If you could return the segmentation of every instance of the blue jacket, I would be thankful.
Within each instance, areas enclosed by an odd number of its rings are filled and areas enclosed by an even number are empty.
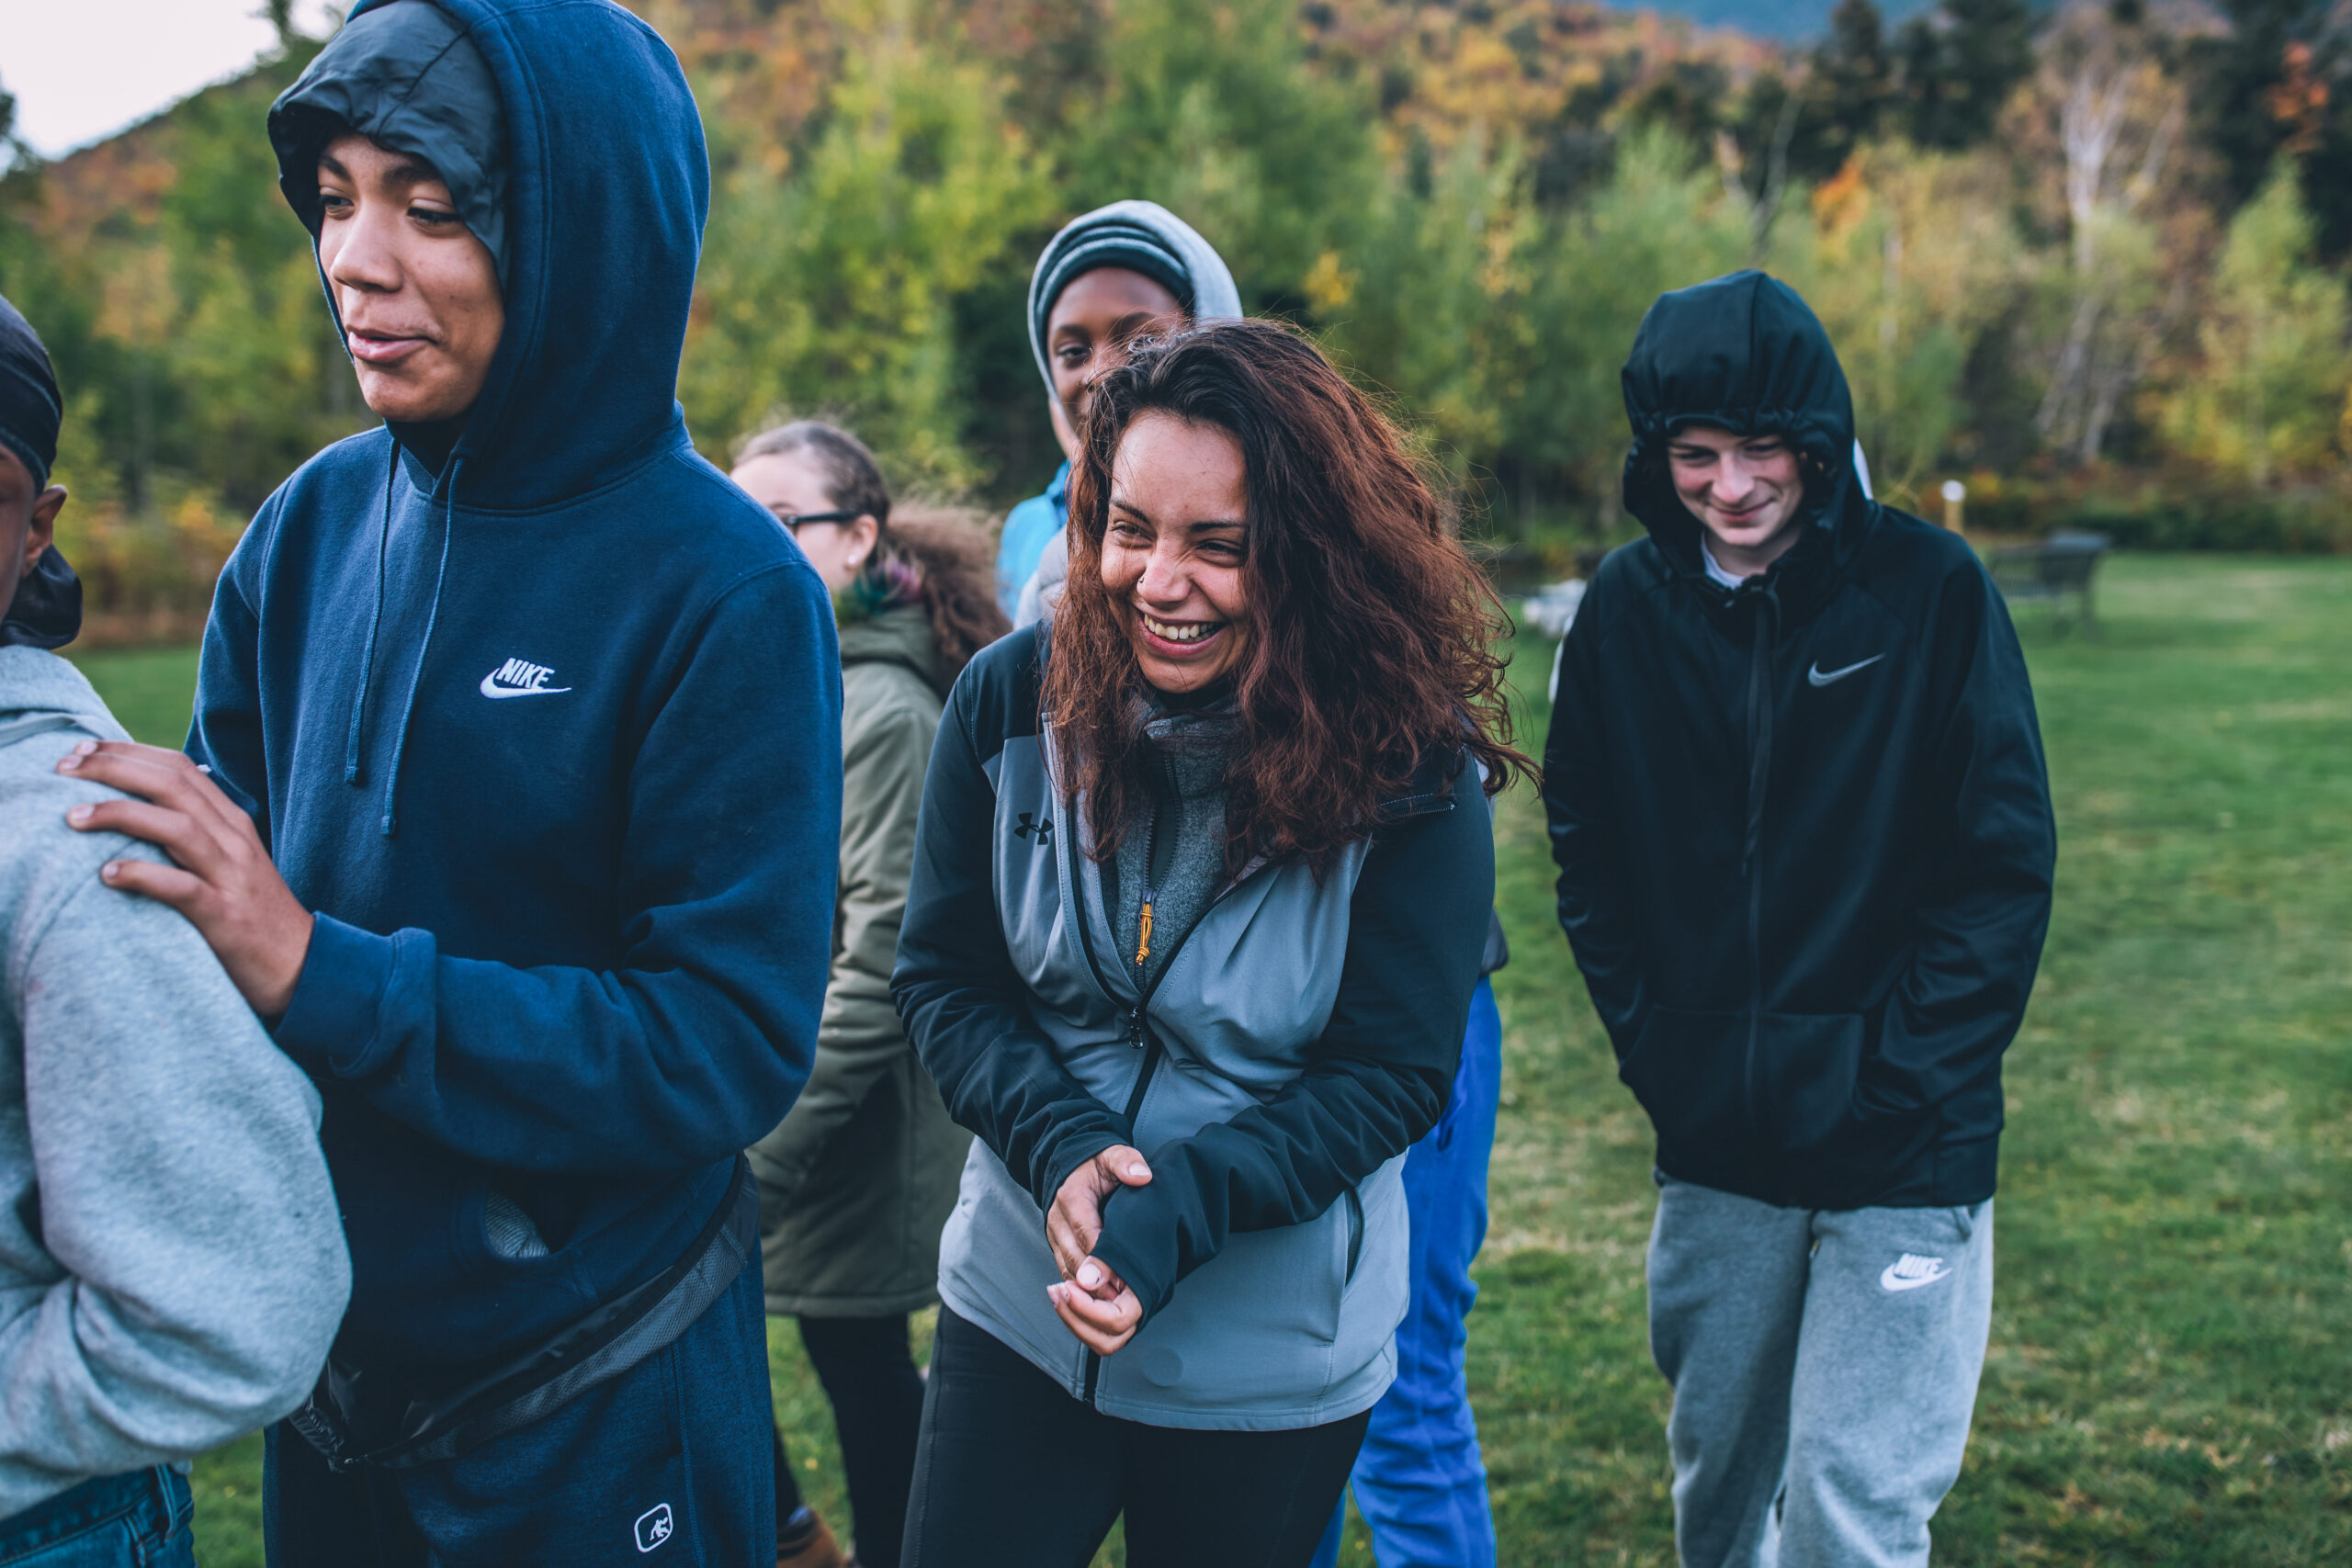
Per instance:
[[[1044,549],[1067,525],[1067,491],[1072,466],[1066,460],[1043,493],[1021,502],[1008,513],[1001,529],[997,567],[997,587],[1000,604],[1009,617],[1013,615],[1024,585],[1036,570]]]
[[[739,1152],[780,1121],[809,1071],[830,951],[842,772],[839,671],[831,615],[818,578],[774,520],[693,451],[673,394],[709,186],[698,114],[674,57],[652,30],[608,0],[437,0],[468,28],[500,85],[511,133],[508,316],[487,387],[438,473],[379,429],[334,445],[308,462],[264,505],[221,577],[206,637],[190,750],[254,816],[292,889],[317,916],[308,962],[276,1038],[322,1089],[324,1141],[354,1256],[355,1294],[337,1355],[356,1367],[447,1371],[513,1353],[668,1267],[715,1210]]]

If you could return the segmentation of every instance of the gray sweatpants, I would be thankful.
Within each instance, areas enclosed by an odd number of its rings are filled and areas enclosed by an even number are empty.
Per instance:
[[[1661,1194],[1647,1261],[1653,1358],[1676,1392],[1668,1425],[1678,1546],[1682,1568],[1894,1568],[1928,1562],[1928,1520],[1959,1474],[1987,1340],[1993,1278],[1993,1206],[1811,1211],[1783,1208],[1660,1176]]]

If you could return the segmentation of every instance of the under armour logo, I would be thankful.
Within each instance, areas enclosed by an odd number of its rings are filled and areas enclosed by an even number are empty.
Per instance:
[[[1050,847],[1053,826],[1051,819],[1037,820],[1032,813],[1024,812],[1020,814],[1018,826],[1015,830],[1015,837],[1029,839],[1034,835],[1034,848]]]

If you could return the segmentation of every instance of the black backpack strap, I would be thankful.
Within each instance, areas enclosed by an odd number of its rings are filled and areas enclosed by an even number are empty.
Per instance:
[[[394,1441],[362,1452],[354,1441],[348,1416],[362,1375],[331,1361],[309,1403],[287,1419],[340,1472],[365,1467],[390,1470],[408,1469],[459,1457],[504,1434],[538,1421],[586,1392],[626,1373],[668,1347],[699,1318],[735,1280],[758,1242],[758,1192],[747,1162],[739,1156],[729,1190],[710,1221],[673,1268],[562,1330],[556,1337],[464,1385],[411,1401]]]

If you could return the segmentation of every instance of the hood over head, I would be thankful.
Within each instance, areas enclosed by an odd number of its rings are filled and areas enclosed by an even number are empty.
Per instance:
[[[334,136],[352,130],[387,148],[424,159],[440,174],[467,225],[496,258],[502,284],[509,277],[504,214],[509,172],[504,112],[499,91],[480,51],[449,15],[428,0],[394,0],[350,19],[272,107],[267,128],[280,164],[281,188],[315,239],[322,226],[316,159]]]
[[[1796,526],[1819,531],[1842,553],[1866,533],[1877,511],[1856,470],[1855,424],[1849,387],[1826,330],[1795,289],[1762,272],[1745,270],[1660,296],[1645,316],[1621,378],[1633,440],[1623,471],[1623,502],[1680,570],[1697,572],[1702,525],[1674,491],[1667,468],[1667,443],[1677,431],[1700,423],[1744,434],[1778,434],[1794,447],[1806,468],[1806,495]]]
[[[319,58],[365,114],[389,113],[403,133],[461,135],[442,118],[410,113],[417,98],[434,98],[442,111],[480,92],[460,40],[486,69],[504,119],[504,195],[499,205],[504,312],[503,333],[480,398],[454,428],[392,426],[377,558],[377,598],[358,664],[345,749],[345,782],[359,783],[370,682],[385,623],[386,562],[400,452],[409,450],[412,477],[441,511],[439,558],[405,693],[391,721],[399,738],[380,782],[383,833],[396,833],[399,782],[410,725],[447,581],[460,498],[470,511],[498,513],[551,509],[590,495],[687,442],[675,387],[710,191],[700,115],[674,53],[651,28],[611,0],[357,0],[341,35]],[[316,148],[300,133],[309,72],[272,112],[282,191],[307,223],[314,217]],[[493,140],[481,123],[469,124],[458,155],[477,159]],[[438,37],[435,17],[457,35],[427,60],[419,53]],[[329,310],[342,327],[333,286],[321,271]],[[414,85],[406,99],[380,89],[402,80]]]
[[[466,45],[487,71],[503,115],[505,176],[499,209],[506,323],[489,378],[450,455],[461,466],[466,503],[493,510],[539,507],[583,494],[680,438],[684,420],[674,394],[710,186],[700,116],[674,53],[649,26],[610,0],[360,0],[344,30],[272,112],[282,190],[307,224],[314,215],[316,146],[296,134],[302,116],[327,100],[314,74],[334,56],[335,92],[389,106],[382,84],[408,76],[435,106],[428,118],[413,96],[385,112],[401,134],[446,136],[444,155],[478,161],[492,141],[480,122],[455,129],[440,118],[467,96]],[[453,42],[429,62],[414,58],[438,21],[454,31]],[[359,50],[372,36],[389,51],[381,59]],[[435,160],[464,205],[463,182]]]
[[[30,471],[35,491],[45,488],[54,461],[62,419],[62,397],[45,345],[25,317],[6,298],[0,298],[0,446],[14,454]]]
[[[925,682],[935,686],[942,685],[936,637],[928,610],[919,603],[899,604],[876,610],[844,611],[840,596],[835,597],[840,654],[843,666],[865,662],[893,662],[903,665]]]
[[[1175,296],[1193,322],[1240,318],[1242,311],[1237,286],[1221,256],[1200,234],[1169,210],[1153,202],[1129,198],[1078,217],[1058,231],[1039,257],[1027,299],[1032,351],[1051,400],[1056,395],[1045,341],[1053,303],[1072,280],[1090,271],[1114,266],[1135,271],[1159,282]]]
[[[62,421],[62,397],[49,356],[37,333],[9,301],[0,297],[0,447],[14,455],[29,470],[36,493],[48,486]],[[82,603],[81,585],[62,553],[52,546],[0,609],[0,646],[61,647],[79,633]]]
[[[61,551],[53,544],[43,555],[32,573],[21,581],[0,622],[0,647],[18,646],[52,650],[69,644],[80,633],[83,606],[82,585]]]

